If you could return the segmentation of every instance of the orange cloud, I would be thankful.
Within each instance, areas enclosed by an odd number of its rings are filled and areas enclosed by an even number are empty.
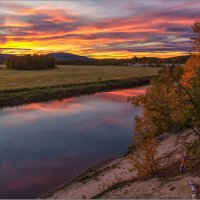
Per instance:
[[[142,3],[125,0],[126,6],[117,1],[115,10],[112,12],[105,12],[106,8],[102,7],[98,2],[92,3],[88,2],[86,7],[81,4],[63,2],[61,6],[55,3],[50,5],[40,4],[33,2],[29,5],[22,3],[9,4],[5,2],[1,4],[5,12],[3,17],[4,21],[1,26],[3,30],[2,42],[0,39],[1,48],[3,53],[40,53],[57,52],[59,51],[73,53],[98,58],[108,57],[121,58],[130,58],[135,55],[140,56],[153,56],[168,57],[185,54],[188,50],[190,37],[190,26],[194,21],[200,17],[200,3],[193,1],[190,2],[177,0],[175,3],[167,3],[164,10],[159,3],[155,4],[151,9],[147,9],[146,5]],[[112,3],[106,6],[112,6]]]

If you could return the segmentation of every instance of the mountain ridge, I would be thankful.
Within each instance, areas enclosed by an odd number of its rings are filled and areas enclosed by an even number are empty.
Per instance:
[[[51,53],[45,54],[53,57],[57,60],[88,60],[89,58],[85,56],[75,55],[77,54],[65,53],[61,52],[57,52],[55,53]]]

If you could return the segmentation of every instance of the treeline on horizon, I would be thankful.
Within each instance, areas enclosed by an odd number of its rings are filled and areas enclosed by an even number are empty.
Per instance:
[[[34,54],[36,55],[24,55],[18,56],[14,55],[7,58],[6,61],[6,67],[10,69],[25,70],[39,70],[46,69],[55,68],[55,60],[53,57],[46,55],[38,55]]]
[[[16,59],[16,57],[21,57],[16,61],[14,62],[18,63],[15,68],[25,68],[24,64],[25,65],[29,64],[30,62],[30,66],[28,66],[28,68],[33,69],[35,64],[38,63],[37,69],[45,69],[55,67],[55,64],[60,65],[94,65],[98,66],[113,65],[120,65],[129,66],[133,65],[142,64],[145,66],[153,66],[160,67],[166,65],[173,65],[184,64],[187,60],[189,57],[189,55],[184,56],[180,56],[168,58],[147,57],[142,57],[140,58],[135,56],[135,57],[128,59],[108,59],[110,58],[102,59],[95,59],[91,58],[80,60],[82,59],[76,60],[68,59],[58,60],[57,60],[51,56],[47,55],[39,55],[34,55],[15,56],[11,56],[3,60],[0,59],[0,64],[7,64],[9,69],[10,64],[13,63],[13,59],[17,60]],[[19,63],[23,65],[18,67],[17,67]],[[50,66],[48,67],[47,65],[49,62]]]
[[[61,65],[95,65],[99,66],[110,65],[125,65],[123,66],[131,65],[142,64],[146,66],[155,66],[160,67],[166,64],[176,65],[177,64],[184,64],[189,57],[190,56],[180,56],[169,58],[165,58],[163,59],[155,57],[145,57],[139,58],[135,56],[136,57],[134,57],[130,59],[94,59],[76,60],[58,60],[57,59],[56,64]]]

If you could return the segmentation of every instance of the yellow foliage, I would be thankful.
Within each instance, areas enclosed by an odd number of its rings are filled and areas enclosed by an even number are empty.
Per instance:
[[[131,157],[131,161],[133,166],[133,170],[135,170],[138,172],[138,176],[142,177],[150,175],[154,175],[158,173],[158,168],[159,170],[158,163],[156,157],[157,150],[156,152],[157,146],[158,145],[156,139],[153,126],[146,125],[148,124],[140,118],[136,118],[136,134],[134,138],[135,148],[136,146],[136,151],[134,152],[134,156]]]

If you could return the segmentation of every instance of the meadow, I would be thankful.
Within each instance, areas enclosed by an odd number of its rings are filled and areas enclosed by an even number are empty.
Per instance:
[[[153,67],[142,67],[120,66],[58,66],[57,68],[49,70],[24,71],[20,70],[12,70],[6,69],[3,65],[0,68],[0,107],[16,105],[33,102],[51,100],[60,98],[76,96],[84,94],[89,94],[100,91],[106,91],[114,89],[131,87],[138,85],[147,84],[151,78],[157,74],[159,68]]]
[[[0,91],[5,90],[28,88],[44,87],[64,85],[71,84],[75,84],[91,82],[101,81],[116,80],[122,79],[137,78],[149,76],[156,75],[159,68],[151,67],[140,67],[118,66],[59,66],[55,69],[47,70],[23,71],[25,70],[10,70],[1,68],[0,73]]]

